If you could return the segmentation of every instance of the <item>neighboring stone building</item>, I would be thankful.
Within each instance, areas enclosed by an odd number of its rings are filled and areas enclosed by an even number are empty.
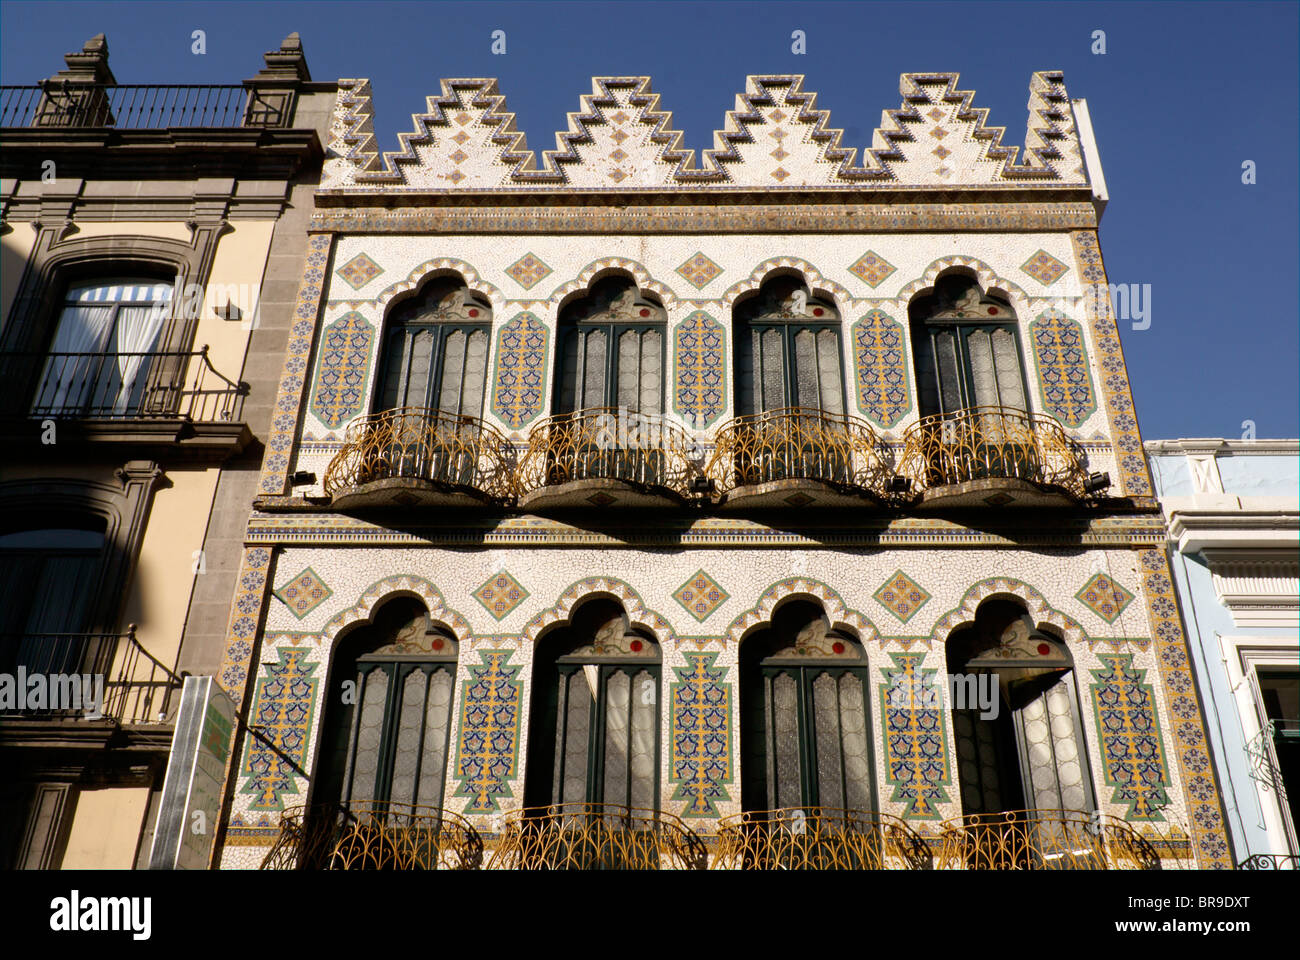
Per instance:
[[[1256,867],[1297,866],[1297,806],[1300,794],[1300,440],[1185,439],[1147,442],[1154,482],[1169,525],[1173,570],[1217,764],[1222,776],[1227,820],[1238,859]]]
[[[550,152],[528,151],[494,79],[445,80],[393,154],[376,152],[368,81],[340,80],[302,284],[218,678],[260,733],[240,739],[221,865],[701,865],[820,866],[1232,866],[1233,856],[1115,323],[1096,231],[1106,192],[1085,101],[1069,99],[1059,72],[1033,74],[1025,151],[1008,145],[952,74],[909,74],[861,158],[795,76],[754,76],[698,163],[644,77],[597,78]]]
[[[176,714],[179,674],[214,672],[220,660],[247,516],[271,427],[275,396],[306,251],[306,234],[336,85],[311,82],[297,34],[266,56],[263,71],[231,85],[118,85],[109,66],[107,42],[102,34],[66,57],[67,69],[36,86],[4,87],[0,104],[0,367],[5,385],[0,410],[0,563],[6,595],[0,613],[0,867],[132,867],[146,859]],[[57,698],[46,688],[51,675],[103,675],[102,719],[85,719],[87,697],[61,681]],[[14,697],[19,676],[36,684]]]

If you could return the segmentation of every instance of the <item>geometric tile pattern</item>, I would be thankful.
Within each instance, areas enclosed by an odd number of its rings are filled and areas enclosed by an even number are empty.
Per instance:
[[[523,289],[530,289],[552,272],[548,266],[532,253],[528,253],[505,269],[505,273],[517,282]]]
[[[934,696],[936,669],[921,669],[924,654],[891,653],[895,668],[881,670],[886,682],[879,686],[885,741],[885,770],[887,782],[895,786],[890,801],[906,803],[902,816],[907,819],[939,819],[937,804],[950,801],[945,787],[951,784],[946,734],[939,699]]]
[[[1116,325],[1112,316],[1108,283],[1095,230],[1076,230],[1071,233],[1073,248],[1085,294],[1083,298],[1086,312],[1090,320],[1092,340],[1100,354],[1101,388],[1116,450],[1119,479],[1119,495],[1148,497],[1152,496],[1152,486],[1133,409],[1133,402]]]
[[[1188,829],[1192,836],[1199,866],[1203,869],[1231,869],[1233,865],[1215,771],[1209,753],[1207,732],[1196,686],[1191,673],[1191,660],[1174,595],[1169,564],[1163,547],[1137,550],[1143,578],[1142,584],[1157,662],[1171,717],[1173,749],[1179,767],[1188,817]]]
[[[696,429],[703,429],[719,418],[725,408],[724,331],[721,325],[705,312],[697,310],[678,325],[675,332],[675,367],[674,410]]]
[[[873,289],[877,287],[897,269],[882,257],[874,252],[869,250],[864,254],[847,269],[853,274],[866,283]]]
[[[244,549],[237,577],[231,611],[228,623],[226,645],[221,666],[217,675],[219,685],[238,707],[244,701],[254,637],[266,596],[267,576],[272,552],[267,547],[257,546]]]
[[[295,617],[301,619],[331,596],[332,592],[315,571],[308,567],[294,577],[287,583],[272,592],[286,604]]]
[[[361,313],[351,310],[324,328],[319,362],[310,411],[328,428],[337,429],[360,411],[367,382],[374,328]]]
[[[931,595],[899,569],[872,595],[878,602],[905,623],[930,599]]]
[[[468,666],[470,679],[464,683],[454,774],[460,785],[452,796],[470,798],[462,812],[468,814],[487,814],[498,810],[498,798],[513,796],[508,781],[516,775],[520,735],[523,667],[508,665],[513,650],[479,650],[480,664]]]
[[[669,740],[669,781],[679,784],[670,799],[687,802],[682,817],[717,817],[716,803],[731,800],[725,785],[733,782],[731,711],[731,685],[722,681],[727,669],[714,666],[718,653],[703,654],[684,654],[688,666],[673,668],[679,680],[670,685],[672,715]]]
[[[1105,574],[1095,573],[1075,596],[1084,605],[1109,624],[1114,622],[1135,597],[1121,585]]]
[[[316,234],[309,237],[308,252],[299,289],[268,436],[266,442],[267,454],[263,461],[259,489],[262,494],[274,496],[282,494],[286,489],[290,450],[294,440],[316,324],[332,239],[330,234]]]
[[[1046,252],[1040,249],[1023,264],[1020,269],[1027,274],[1040,282],[1043,286],[1049,286],[1068,271],[1068,266]]]
[[[501,620],[530,595],[511,574],[503,570],[491,577],[475,589],[474,596],[496,620]]]
[[[1145,671],[1132,667],[1133,654],[1098,655],[1105,668],[1092,670],[1091,696],[1103,751],[1106,785],[1116,788],[1110,802],[1128,804],[1125,820],[1165,820],[1160,810],[1168,804],[1166,789],[1169,783],[1162,740],[1150,685],[1144,683]]]
[[[879,309],[871,311],[853,324],[852,329],[859,410],[880,427],[891,428],[911,409],[903,326]]]
[[[698,289],[702,288],[722,273],[723,269],[701,252],[698,252],[677,268],[676,272]]]
[[[1097,409],[1080,325],[1057,311],[1049,310],[1029,323],[1029,337],[1033,346],[1039,384],[1046,410],[1065,426],[1078,427]]]
[[[492,410],[511,430],[521,428],[542,413],[548,342],[548,330],[533,313],[522,312],[506,323],[498,333],[496,365]]]
[[[359,253],[335,272],[355,289],[359,289],[384,272],[382,268],[364,253]]]
[[[255,795],[249,806],[250,810],[282,810],[282,794],[298,794],[294,773],[295,767],[301,769],[307,760],[308,741],[319,679],[313,676],[319,664],[303,662],[308,650],[302,648],[282,648],[277,651],[279,662],[263,664],[263,672],[258,680],[250,715],[251,722],[270,743],[258,737],[249,737],[241,775],[244,779],[240,793]]]
[[[701,569],[677,589],[673,594],[674,599],[699,621],[705,621],[730,595],[718,585],[716,581]]]

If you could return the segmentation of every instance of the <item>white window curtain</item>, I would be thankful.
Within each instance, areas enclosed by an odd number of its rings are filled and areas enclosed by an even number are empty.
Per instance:
[[[43,412],[58,412],[69,409],[76,410],[85,404],[94,386],[94,368],[99,360],[93,356],[69,356],[79,354],[98,354],[103,352],[115,311],[112,305],[79,304],[66,307],[62,313],[36,401],[36,408]]]
[[[120,415],[139,403],[144,386],[141,374],[147,374],[148,368],[144,354],[154,350],[167,314],[167,300],[145,306],[123,306],[119,311],[116,342],[117,358],[121,382],[113,408],[114,415]]]

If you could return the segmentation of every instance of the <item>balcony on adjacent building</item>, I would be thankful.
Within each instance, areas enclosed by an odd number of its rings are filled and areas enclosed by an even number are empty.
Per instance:
[[[1105,814],[1080,811],[1047,809],[971,815],[939,824],[939,848],[936,865],[940,869],[1009,870],[1160,870],[1162,861],[1154,846],[1124,821]]]
[[[773,870],[840,870],[929,869],[932,864],[931,851],[924,839],[903,821],[887,814],[867,811],[812,807],[748,812],[720,820],[714,869]]]
[[[923,418],[906,430],[897,472],[909,481],[918,507],[1063,506],[1077,503],[1085,497],[1086,463],[1082,450],[1053,418],[1004,407],[978,407]]]
[[[497,429],[477,418],[420,407],[402,407],[360,417],[348,427],[343,446],[330,463],[324,478],[324,489],[335,509],[435,506],[479,506],[510,501],[514,493],[513,450]]]
[[[540,870],[623,870],[704,869],[707,865],[707,849],[703,841],[676,816],[663,812],[610,804],[564,803],[542,808],[525,809],[506,815],[503,834],[490,860],[489,868]]]
[[[695,469],[689,458],[690,442],[684,430],[659,415],[639,414],[616,408],[589,408],[546,418],[531,430],[518,470],[519,507],[533,511],[559,507],[669,507],[684,504]]]
[[[721,507],[734,509],[855,506],[880,503],[885,475],[880,440],[867,422],[858,418],[811,408],[788,407],[736,418],[723,425],[716,434],[714,452],[704,470],[721,498]]]
[[[340,804],[292,807],[282,812],[278,837],[260,867],[265,870],[396,870],[479,869],[483,859],[483,843],[478,833],[462,816],[439,808],[395,802],[354,801]]]

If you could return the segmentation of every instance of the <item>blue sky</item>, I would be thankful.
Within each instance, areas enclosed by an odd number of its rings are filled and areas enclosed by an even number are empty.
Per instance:
[[[901,72],[957,71],[1010,143],[1023,144],[1029,77],[1034,70],[1062,69],[1071,95],[1088,99],[1112,201],[1100,231],[1111,282],[1150,285],[1150,328],[1120,328],[1144,438],[1241,436],[1243,420],[1254,420],[1258,437],[1300,436],[1300,341],[1297,165],[1299,5],[1293,3],[535,3],[4,3],[0,6],[0,80],[7,84],[36,82],[63,67],[62,56],[99,31],[107,34],[118,82],[238,82],[259,70],[262,56],[292,30],[301,33],[313,78],[368,77],[374,84],[380,149],[390,149],[440,77],[496,77],[533,150],[549,149],[594,75],[649,75],[689,148],[706,148],[749,73],[802,73],[851,146],[867,146],[883,109],[899,106],[898,77]],[[798,28],[807,34],[807,54],[792,54],[790,33]],[[196,28],[206,31],[206,55],[193,55],[190,36]],[[491,54],[491,32],[506,30],[506,55]],[[1257,184],[1241,184],[1242,162],[1255,161]],[[1105,30],[1107,54],[1091,53],[1094,30]]]

